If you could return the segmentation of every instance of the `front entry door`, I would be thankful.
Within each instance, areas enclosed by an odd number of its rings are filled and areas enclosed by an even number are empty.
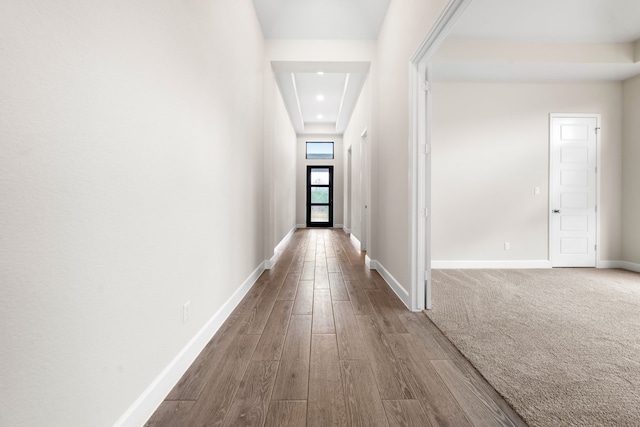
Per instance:
[[[570,117],[551,116],[551,125],[550,228],[550,259],[553,267],[596,267],[596,235],[597,141],[598,116]]]
[[[333,166],[307,166],[307,227],[333,227]]]

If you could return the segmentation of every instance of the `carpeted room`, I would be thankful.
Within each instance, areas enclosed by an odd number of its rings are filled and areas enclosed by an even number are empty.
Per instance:
[[[464,270],[446,269],[433,271],[433,291],[434,305],[427,315],[489,382],[531,426],[634,426],[640,422],[640,322],[640,274],[618,269],[608,269]]]
[[[434,113],[432,190],[433,308],[427,315],[532,426],[581,425],[640,425],[640,379],[640,276],[632,271],[640,271],[640,198],[636,189],[640,178],[637,166],[640,156],[640,77],[606,80],[593,78],[587,81],[438,81],[433,86]],[[550,121],[551,113],[595,113],[601,115],[602,127],[599,138],[597,249],[596,268],[551,268],[549,232],[553,200],[549,193]]]

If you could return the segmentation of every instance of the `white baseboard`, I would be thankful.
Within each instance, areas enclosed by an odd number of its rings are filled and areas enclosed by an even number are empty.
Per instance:
[[[265,264],[264,265],[265,269],[271,269],[275,265],[277,258],[278,253],[297,229],[295,225],[275,247],[273,251],[273,256],[269,260],[265,260]]]
[[[608,260],[602,261],[604,260],[598,260],[596,266],[596,268],[606,269],[610,269],[623,268],[622,266],[623,262],[621,261],[616,261]]]
[[[264,270],[264,262],[256,269],[223,305],[196,334],[175,357],[120,418],[113,427],[138,427],[143,425],[151,416],[201,352],[236,307],[255,283]]]
[[[640,264],[625,261],[621,261],[623,262],[620,262],[620,267],[616,268],[621,268],[627,270],[635,272],[640,272]]]
[[[549,260],[485,260],[481,261],[471,260],[453,261],[445,260],[431,260],[431,268],[436,269],[546,269],[552,267]]]
[[[624,261],[599,261],[597,267],[600,268],[609,268],[622,269],[640,273],[640,264]]]
[[[365,255],[365,265],[368,269],[372,270],[376,270],[377,268],[377,262],[373,260],[367,255]]]
[[[348,234],[352,233],[351,232],[351,229],[346,227],[347,226],[343,227],[343,231]]]
[[[377,270],[385,281],[389,286],[405,305],[411,311],[411,303],[410,296],[406,289],[377,261],[371,260],[369,264],[376,267],[371,269]]]
[[[543,269],[552,268],[551,262],[547,260],[518,260],[514,261],[510,260],[498,261],[453,261],[431,260],[431,269]],[[640,264],[625,261],[605,260],[599,260],[596,267],[600,268],[623,269],[635,272],[640,272]]]
[[[296,227],[297,228],[303,229],[308,228],[306,225],[307,224],[297,224]],[[344,229],[344,225],[342,224],[334,224],[332,228],[337,228]],[[314,228],[316,227],[312,227],[310,228]]]
[[[351,241],[358,250],[359,252],[361,249],[361,243],[358,238],[357,238],[352,234],[350,234],[350,239]]]

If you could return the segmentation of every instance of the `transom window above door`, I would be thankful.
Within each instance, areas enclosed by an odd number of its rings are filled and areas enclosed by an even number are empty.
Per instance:
[[[306,159],[334,159],[334,142],[306,142]]]

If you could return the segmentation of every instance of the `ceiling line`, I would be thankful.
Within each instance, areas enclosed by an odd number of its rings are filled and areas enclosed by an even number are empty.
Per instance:
[[[351,73],[347,73],[345,79],[345,81],[342,94],[339,108],[336,122],[335,125],[337,129],[338,127],[338,120],[340,119],[344,104],[348,87],[349,81],[349,80]]]
[[[298,114],[300,118],[302,125],[302,126],[304,130],[305,123],[301,107],[300,100],[296,84],[295,74],[291,73],[292,84],[297,106]]]

